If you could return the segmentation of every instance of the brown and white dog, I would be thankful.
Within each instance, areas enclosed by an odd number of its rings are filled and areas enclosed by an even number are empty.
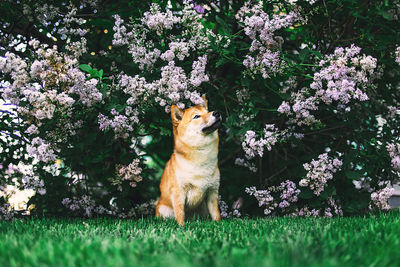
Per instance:
[[[176,105],[171,107],[171,115],[173,127],[174,143],[174,150],[169,160],[166,164],[161,180],[160,186],[161,194],[156,207],[156,217],[171,218],[175,217],[177,223],[183,226],[185,218],[185,213],[192,213],[209,214],[213,220],[220,220],[220,212],[218,206],[218,193],[220,181],[220,174],[218,166],[218,147],[219,139],[217,130],[221,122],[221,116],[218,111],[209,112],[206,99],[203,95],[204,103],[184,110],[179,109]]]

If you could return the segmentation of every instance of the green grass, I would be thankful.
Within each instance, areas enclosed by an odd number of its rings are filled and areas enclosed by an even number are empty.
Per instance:
[[[10,222],[0,221],[0,266],[175,266],[315,266],[400,266],[400,213],[394,213],[373,217],[360,217],[331,219],[317,218],[287,218],[228,220],[217,223],[209,221],[189,221],[183,229],[171,221],[156,221],[152,219],[130,220],[106,219],[48,219],[44,220],[34,219],[15,220]]]

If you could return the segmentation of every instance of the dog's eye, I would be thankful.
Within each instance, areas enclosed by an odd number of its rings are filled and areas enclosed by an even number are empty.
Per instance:
[[[201,118],[200,117],[200,115],[196,115],[192,118],[195,119]]]

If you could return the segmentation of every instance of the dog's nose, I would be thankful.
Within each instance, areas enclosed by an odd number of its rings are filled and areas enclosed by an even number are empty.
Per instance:
[[[212,114],[213,116],[219,118],[217,117],[221,117],[221,115],[218,111],[214,111]]]

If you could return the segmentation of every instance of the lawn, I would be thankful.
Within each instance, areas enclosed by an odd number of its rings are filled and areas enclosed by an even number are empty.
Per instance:
[[[400,213],[392,213],[377,216],[328,219],[322,218],[282,218],[260,219],[236,219],[219,222],[203,221],[189,221],[183,229],[171,221],[157,221],[151,218],[135,220],[107,219],[27,219],[8,222],[0,221],[0,266],[175,266],[349,266],[400,266]]]

